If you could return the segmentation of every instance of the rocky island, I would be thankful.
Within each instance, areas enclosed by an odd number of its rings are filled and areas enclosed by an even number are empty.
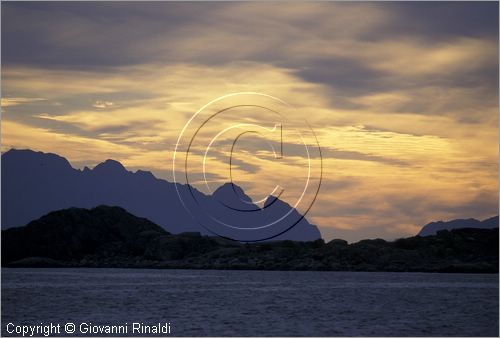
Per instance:
[[[134,216],[121,207],[100,206],[92,209],[72,208],[52,212],[21,227],[10,228],[2,231],[2,267],[97,267],[144,268],[221,269],[290,270],[373,271],[465,272],[498,273],[499,229],[485,229],[467,228],[438,231],[436,235],[422,237],[418,236],[389,241],[378,239],[364,240],[350,244],[338,238],[325,243],[322,239],[304,242],[286,240],[251,243],[242,243],[218,237],[205,236],[191,232],[173,235],[147,219]]]

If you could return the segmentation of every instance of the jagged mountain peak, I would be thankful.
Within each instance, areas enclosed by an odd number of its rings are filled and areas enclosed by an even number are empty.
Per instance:
[[[152,172],[148,171],[141,170],[137,170],[134,174],[142,177],[155,179],[156,178],[153,174]]]
[[[212,195],[214,197],[218,200],[224,203],[234,203],[235,201],[239,201],[246,204],[252,203],[252,199],[247,195],[241,187],[231,182],[227,182],[222,185],[215,190]]]
[[[42,167],[50,167],[54,169],[73,169],[73,168],[67,159],[63,157],[53,153],[46,153],[39,151],[35,151],[28,149],[15,149],[13,148],[2,154],[2,161],[3,165],[15,162],[18,169],[23,169],[24,165],[26,170],[29,166],[34,166],[38,168]]]
[[[116,173],[123,173],[128,172],[123,165],[119,162],[115,160],[109,159],[108,159],[94,167],[93,171],[95,172]]]
[[[274,204],[282,206],[289,206],[287,203],[281,200],[276,196],[272,195],[269,195],[266,199],[264,203],[263,207],[266,208]]]

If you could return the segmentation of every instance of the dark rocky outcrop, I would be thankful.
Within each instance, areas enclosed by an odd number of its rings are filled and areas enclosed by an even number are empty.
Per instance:
[[[478,229],[470,228],[438,231],[437,235],[423,237],[417,236],[389,242],[381,239],[365,240],[351,244],[338,238],[326,243],[322,240],[303,242],[286,240],[244,244],[218,237],[203,236],[195,231],[173,235],[146,219],[133,216],[120,207],[100,206],[89,210],[73,208],[49,213],[23,227],[2,230],[2,266],[17,267],[111,267],[219,269],[304,270],[460,272],[498,272],[498,229]]]

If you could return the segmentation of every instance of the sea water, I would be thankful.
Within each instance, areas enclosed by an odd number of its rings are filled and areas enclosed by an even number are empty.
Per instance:
[[[16,336],[15,328],[40,327],[37,336],[43,336],[47,325],[59,326],[59,332],[50,331],[49,335],[86,336],[128,335],[195,336],[431,336],[498,336],[499,296],[499,274],[380,273],[376,272],[266,271],[176,270],[131,269],[42,269],[2,268],[1,302],[2,336]],[[113,328],[122,328],[121,332],[112,332]],[[168,331],[153,332],[154,328]],[[69,335],[66,328],[75,330]],[[135,328],[147,330],[131,332]]]

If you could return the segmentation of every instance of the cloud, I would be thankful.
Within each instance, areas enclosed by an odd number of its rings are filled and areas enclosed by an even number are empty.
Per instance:
[[[107,101],[103,101],[97,100],[93,105],[93,107],[97,108],[102,109],[110,107],[112,107],[114,103],[112,102]]]
[[[498,210],[498,3],[349,3],[327,2],[282,4],[278,3],[101,3],[20,3],[2,5],[2,108],[8,108],[2,119],[2,150],[19,147],[59,153],[77,166],[92,166],[106,158],[113,158],[132,168],[149,170],[171,181],[173,151],[181,129],[201,106],[224,94],[244,91],[261,92],[281,98],[294,107],[283,114],[293,122],[283,130],[306,127],[304,120],[313,128],[323,152],[323,184],[308,218],[319,225],[324,236],[373,237],[393,238],[414,234],[415,229],[431,220],[473,216],[483,219]],[[285,133],[284,157],[278,160],[261,138],[244,137],[237,144],[233,176],[255,200],[261,198],[278,184],[286,189],[284,199],[295,200],[303,188],[307,163],[303,145]],[[235,111],[204,126],[191,153],[195,185],[203,185],[200,166],[207,143],[222,128],[238,122],[239,111]],[[222,140],[207,159],[210,171],[207,177],[214,186],[228,178],[228,140]],[[243,122],[274,126],[278,118],[253,110]],[[267,140],[277,149],[280,141],[268,134]]]
[[[358,32],[383,20],[385,16],[383,10],[360,5],[341,6],[333,4],[291,4],[285,9],[279,4],[263,4],[259,5],[239,3],[218,4],[158,3],[142,6],[131,3],[122,5],[110,4],[95,6],[78,4],[68,5],[63,3],[56,5],[49,4],[29,6],[12,4],[4,9],[4,16],[10,18],[9,24],[5,26],[5,62],[16,64],[21,63],[42,66],[60,65],[85,68],[99,66],[140,64],[146,60],[156,62],[166,59],[173,61],[216,63],[238,60],[259,60],[259,54],[265,57],[269,48],[290,39],[303,43],[309,27],[313,27],[311,33],[333,30],[342,36]],[[357,20],[358,14],[365,14],[365,20]],[[280,32],[282,34],[265,34],[270,31]],[[327,20],[333,14],[338,20]],[[43,53],[32,53],[41,49]],[[307,49],[301,48],[301,55]],[[238,48],[228,47],[236,44]]]
[[[46,100],[42,98],[36,98],[16,97],[3,97],[1,100],[1,106],[4,107],[9,107],[14,106],[27,104]]]
[[[107,158],[115,158],[123,161],[134,152],[133,148],[93,138],[87,138],[69,134],[62,133],[48,129],[41,128],[10,121],[4,119],[2,122],[2,152],[12,148],[29,148],[40,151],[48,152],[55,151],[67,157],[71,162],[80,163],[98,163]]]

